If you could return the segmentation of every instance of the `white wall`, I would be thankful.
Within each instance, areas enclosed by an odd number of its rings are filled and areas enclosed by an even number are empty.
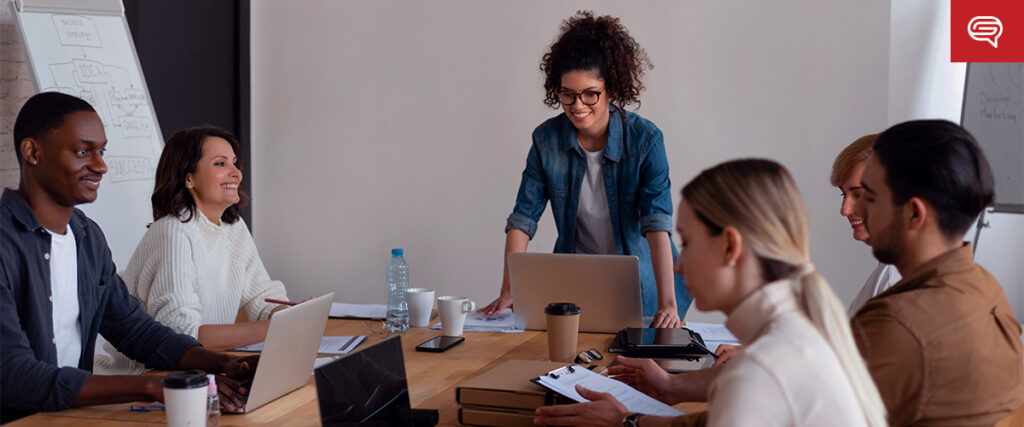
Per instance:
[[[827,182],[833,156],[856,137],[883,129],[887,123],[890,2],[885,0],[746,2],[657,1],[638,4],[613,1],[561,2],[527,1],[341,2],[321,0],[297,3],[258,1],[252,3],[252,87],[254,232],[257,244],[271,276],[285,281],[293,298],[334,290],[338,300],[382,303],[385,299],[383,276],[389,247],[405,247],[414,285],[467,295],[484,304],[495,296],[500,285],[504,219],[511,212],[533,127],[558,112],[543,106],[539,59],[557,33],[559,22],[581,8],[619,16],[656,65],[648,75],[640,113],[658,125],[665,134],[676,203],[680,187],[702,169],[739,156],[766,156],[785,163],[799,183],[813,222],[812,257],[845,301],[851,301],[874,264],[868,248],[851,239],[848,223],[838,215],[840,196]],[[556,233],[547,212],[530,250],[551,251]]]

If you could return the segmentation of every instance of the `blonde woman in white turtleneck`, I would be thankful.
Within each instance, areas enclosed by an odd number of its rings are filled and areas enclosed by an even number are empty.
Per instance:
[[[590,403],[539,407],[535,423],[552,425],[657,426],[704,424],[711,426],[887,426],[884,405],[853,339],[844,308],[809,259],[810,224],[797,188],[789,173],[775,161],[756,159],[729,161],[702,172],[684,188],[676,227],[682,242],[677,272],[685,275],[695,304],[700,310],[720,310],[728,316],[726,326],[746,348],[727,365],[690,374],[670,375],[650,360],[620,358],[622,366],[609,368],[609,373],[667,404],[707,399],[710,410],[673,419],[631,414],[612,395],[576,388]]]
[[[285,307],[265,302],[266,298],[288,300],[282,282],[271,280],[260,259],[252,238],[240,216],[242,206],[248,198],[238,187],[242,179],[242,173],[237,166],[238,141],[229,133],[213,126],[181,130],[168,140],[158,164],[155,189],[152,197],[155,219],[139,243],[123,275],[129,291],[139,299],[148,314],[176,331],[197,338],[207,349],[222,350],[264,341],[271,314]],[[138,373],[145,369],[142,365],[117,352],[107,343],[104,348],[111,355],[96,357],[95,371],[105,373]],[[245,309],[249,322],[234,323],[239,308]]]

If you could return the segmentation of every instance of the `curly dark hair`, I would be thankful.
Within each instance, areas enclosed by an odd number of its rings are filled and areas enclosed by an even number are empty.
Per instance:
[[[154,222],[165,216],[173,216],[184,222],[190,222],[195,216],[198,208],[190,193],[185,189],[185,178],[190,173],[195,173],[202,155],[202,147],[205,140],[211,137],[218,137],[227,141],[240,160],[239,142],[230,132],[213,126],[202,126],[182,130],[176,133],[166,142],[157,166],[155,188],[151,199],[153,210]],[[240,201],[226,209],[220,218],[224,223],[232,224],[238,221],[249,198],[242,190],[238,189]]]
[[[562,22],[560,34],[543,58],[539,68],[545,75],[544,87],[546,92],[544,103],[553,108],[561,107],[559,96],[562,74],[571,71],[596,71],[605,84],[605,91],[611,105],[617,107],[620,114],[626,115],[622,107],[635,103],[640,106],[639,94],[644,90],[642,78],[647,69],[654,69],[646,52],[627,31],[618,18],[607,16],[594,17],[593,11],[578,11],[575,15]]]

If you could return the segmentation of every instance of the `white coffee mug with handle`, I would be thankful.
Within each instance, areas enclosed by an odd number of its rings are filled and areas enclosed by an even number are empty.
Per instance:
[[[442,326],[442,334],[446,336],[461,336],[467,313],[474,311],[476,307],[475,302],[466,297],[454,296],[442,296],[437,298],[438,302],[438,309],[440,313]]]

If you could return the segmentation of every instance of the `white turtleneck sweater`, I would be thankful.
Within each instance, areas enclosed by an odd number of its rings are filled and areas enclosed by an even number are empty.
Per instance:
[[[722,372],[713,382],[709,391],[709,426],[735,426],[748,425],[771,426],[865,426],[866,421],[850,382],[832,348],[802,311],[791,280],[781,280],[764,285],[745,298],[732,312],[726,322],[726,326],[744,346],[743,351],[722,368]]]
[[[197,337],[200,326],[206,324],[234,324],[239,309],[244,307],[249,320],[265,320],[277,305],[264,302],[265,298],[288,300],[282,282],[271,280],[258,254],[253,240],[242,219],[232,224],[215,225],[199,211],[190,222],[182,222],[177,218],[166,216],[154,222],[142,238],[122,276],[130,293],[138,298],[146,312],[158,321],[177,332]],[[144,371],[143,365],[128,358],[106,343],[104,347],[111,356],[97,355],[94,369],[95,373],[112,374],[134,374]]]

